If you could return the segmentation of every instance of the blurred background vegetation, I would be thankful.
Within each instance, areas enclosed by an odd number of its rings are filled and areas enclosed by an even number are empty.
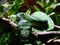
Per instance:
[[[20,35],[20,30],[17,28],[17,29],[14,28],[9,24],[9,20],[11,20],[13,23],[18,24],[19,22],[16,20],[17,17],[16,16],[18,13],[22,12],[31,15],[33,13],[37,11],[40,11],[51,17],[50,17],[53,21],[54,22],[54,25],[57,25],[58,26],[58,28],[54,27],[54,29],[51,30],[51,31],[60,31],[59,25],[60,26],[60,0],[0,0],[0,45],[43,45],[43,43],[46,43],[46,42],[43,42],[46,41],[47,38],[50,38],[48,40],[51,39],[53,37],[54,38],[60,39],[60,36],[59,35],[51,35],[51,36],[46,38],[45,36],[44,38],[40,39],[39,38],[37,39],[34,37],[34,35],[30,34],[29,37],[26,38],[26,37],[23,37]],[[26,34],[24,36],[28,36],[27,33],[29,33],[28,31],[25,31],[25,30],[21,31],[22,33]],[[58,45],[54,43],[50,43],[45,45]],[[34,30],[35,32],[39,32],[39,31],[37,31],[37,29],[34,29],[34,28],[32,30]],[[24,25],[25,28],[28,28],[25,26],[30,23],[28,23]],[[3,20],[3,18],[9,19],[7,21],[6,20]],[[43,41],[43,40],[45,40]],[[44,16],[44,15],[43,15]],[[21,24],[21,23],[20,23]],[[30,29],[31,30],[31,29]],[[43,32],[43,31],[42,31]],[[42,40],[42,41],[41,40]]]

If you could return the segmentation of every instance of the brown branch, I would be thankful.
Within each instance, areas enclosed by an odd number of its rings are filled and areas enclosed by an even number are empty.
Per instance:
[[[59,42],[60,44],[60,39],[56,39],[52,42]]]
[[[50,16],[55,14],[55,12],[54,12],[53,12],[48,15]]]
[[[16,31],[17,30],[16,26],[17,28],[17,25],[9,19],[4,18],[0,18],[0,27],[4,28],[3,29],[3,30],[0,34],[4,32]]]
[[[52,43],[59,42],[60,44],[60,39],[53,38],[47,41],[47,43],[49,43],[54,42]]]
[[[46,42],[48,43],[52,42],[57,39],[55,38],[53,38],[49,40]]]
[[[54,34],[60,35],[60,31],[50,31],[48,32],[32,32],[32,34],[36,36],[37,38],[39,34],[39,36],[42,35],[50,35],[48,34],[56,35]]]
[[[10,24],[11,26],[11,27],[16,29],[17,25],[9,19],[4,18],[1,20],[3,20]],[[2,21],[2,23],[3,23],[3,22]]]
[[[60,26],[56,25],[53,26],[60,29]]]

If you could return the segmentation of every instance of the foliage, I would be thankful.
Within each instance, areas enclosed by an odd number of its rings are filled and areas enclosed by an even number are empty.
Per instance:
[[[0,18],[5,18],[9,19],[13,22],[17,24],[17,28],[16,26],[17,29],[9,28],[11,27],[4,29],[6,28],[1,25],[0,26],[0,33],[1,31],[0,36],[0,45],[42,45],[42,42],[37,40],[37,39],[34,38],[34,36],[31,36],[31,32],[35,32],[48,31],[53,31],[54,30],[55,31],[54,25],[59,25],[60,27],[60,10],[59,12],[60,8],[60,2],[59,4],[57,0],[32,0],[34,1],[30,0],[14,0],[13,4],[6,3],[5,5],[0,5]],[[54,13],[54,14],[51,13],[55,12]],[[56,29],[59,30],[60,30],[60,29]],[[60,37],[60,36],[56,36],[59,37]]]

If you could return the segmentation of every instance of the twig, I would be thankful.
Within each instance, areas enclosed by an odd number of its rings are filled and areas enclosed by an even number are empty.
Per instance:
[[[4,18],[1,20],[6,21],[8,22],[6,23],[10,22],[8,23],[12,26],[11,27],[16,29],[17,25],[9,19]],[[3,22],[2,21],[2,23],[3,23]]]
[[[32,34],[36,36],[37,38],[39,34],[39,36],[44,35],[50,35],[48,34],[57,35],[55,34],[60,35],[60,31],[50,31],[48,32],[32,32]]]
[[[50,16],[55,14],[55,12],[54,12],[53,12],[48,15]]]
[[[53,39],[48,40],[47,43],[53,42],[56,38],[51,38]]]
[[[60,39],[53,38],[49,40],[48,39],[47,43],[51,43],[52,41],[52,43],[59,42],[60,44]]]
[[[60,39],[56,39],[52,42],[59,42],[60,44]]]
[[[60,26],[56,25],[53,25],[57,28],[60,28]]]
[[[47,45],[43,43],[42,45]]]

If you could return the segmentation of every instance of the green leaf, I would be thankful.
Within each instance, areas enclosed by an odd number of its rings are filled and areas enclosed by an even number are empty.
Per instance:
[[[10,15],[9,18],[14,22],[16,22],[16,15]]]
[[[48,14],[50,14],[56,7],[60,5],[60,3],[55,4],[47,5],[45,8],[45,12]]]
[[[1,6],[0,4],[0,12],[4,12],[3,11],[4,6]]]
[[[0,31],[3,31],[4,29],[1,25],[0,27]]]
[[[60,14],[55,14],[54,16],[56,20],[54,21],[56,21],[56,25],[60,25],[60,15],[59,17]]]
[[[10,33],[3,33],[0,39],[0,45],[5,45],[5,44],[9,37]]]
[[[40,11],[40,10],[37,6],[33,6],[33,9],[36,11]]]
[[[8,15],[16,14],[21,6],[23,2],[21,1],[16,0],[15,2],[10,8],[8,12]]]
[[[30,16],[31,10],[29,8],[26,12],[26,14],[29,14]]]
[[[45,7],[44,0],[38,0],[37,2],[43,9]]]

